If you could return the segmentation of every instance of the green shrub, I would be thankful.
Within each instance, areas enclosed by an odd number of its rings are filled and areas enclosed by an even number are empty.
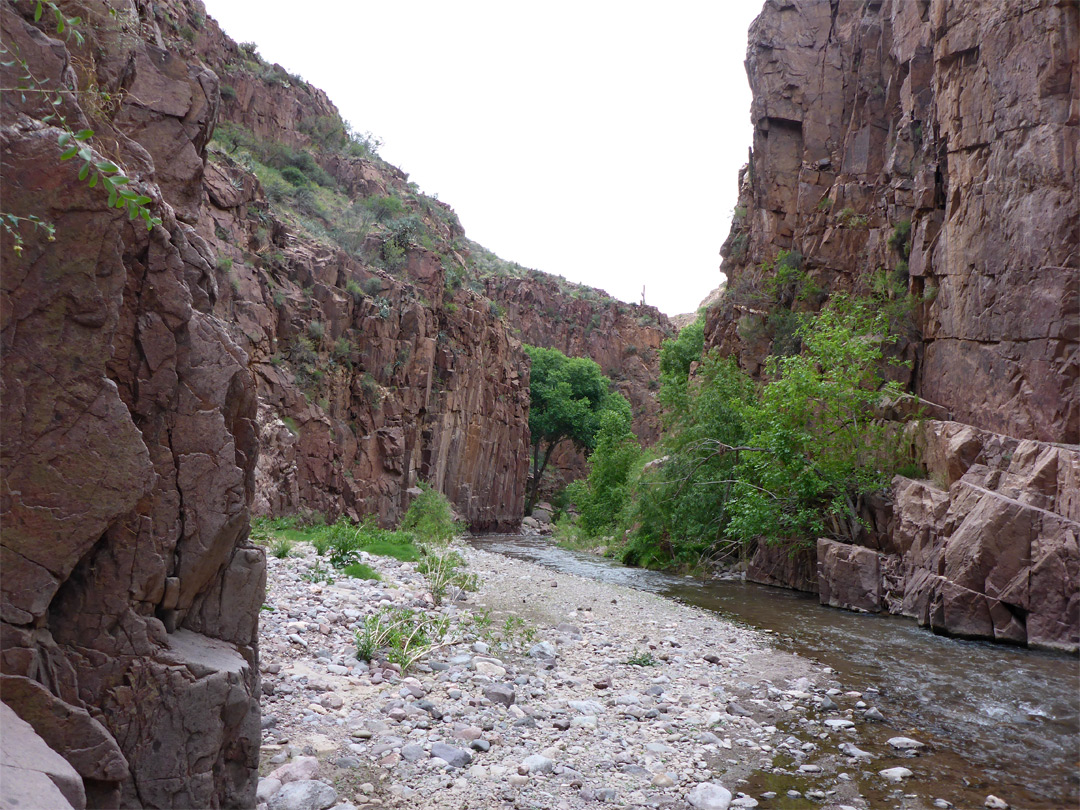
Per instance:
[[[220,86],[220,95],[223,100],[227,101],[231,101],[235,100],[237,96],[235,88],[231,84],[222,83]]]
[[[301,170],[293,166],[287,166],[280,170],[281,177],[294,186],[308,186],[309,182],[307,178]]]
[[[451,637],[449,617],[429,614],[404,608],[384,608],[374,615],[365,617],[363,627],[356,631],[357,658],[369,662],[382,653],[388,662],[398,664],[403,672],[407,672],[419,661],[432,652],[458,640]]]
[[[371,580],[377,581],[381,579],[381,575],[371,567],[363,563],[352,563],[345,566],[342,570],[348,576],[356,579]]]
[[[454,597],[465,591],[476,591],[480,585],[477,575],[468,573],[463,570],[466,565],[464,558],[457,552],[446,550],[439,553],[428,553],[416,568],[426,579],[435,605],[440,605],[448,595]]]
[[[372,215],[377,223],[384,223],[404,213],[406,208],[402,200],[394,194],[385,196],[371,197],[364,199],[364,206]]]
[[[291,556],[294,546],[293,542],[290,538],[283,536],[277,536],[273,541],[270,548],[272,555],[280,559],[283,559]]]
[[[308,332],[312,339],[316,341],[321,341],[325,334],[325,326],[321,321],[313,320],[308,323]]]
[[[889,248],[899,253],[903,260],[908,260],[910,252],[911,228],[912,224],[909,218],[900,222],[894,229],[887,241]]]
[[[446,496],[425,484],[421,483],[422,494],[413,499],[398,529],[414,534],[420,542],[446,542],[459,533],[461,527],[455,522],[451,505]]]

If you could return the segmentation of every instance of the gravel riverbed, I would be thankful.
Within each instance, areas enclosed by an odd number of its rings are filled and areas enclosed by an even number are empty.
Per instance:
[[[553,808],[646,807],[720,809],[729,807],[916,808],[947,807],[904,792],[904,779],[912,773],[890,757],[886,763],[859,749],[860,729],[879,718],[872,694],[847,691],[830,669],[771,648],[764,636],[710,613],[643,592],[550,571],[539,566],[462,546],[458,549],[482,584],[477,592],[435,608],[416,565],[376,556],[365,560],[384,577],[378,582],[338,577],[333,583],[309,581],[330,566],[304,543],[287,559],[270,558],[267,603],[260,632],[264,735],[259,800],[268,810],[323,810],[327,808]],[[369,664],[356,659],[355,631],[365,617],[388,605],[432,612],[448,618],[451,641],[404,675],[377,659]],[[927,759],[918,740],[890,740],[896,758]]]

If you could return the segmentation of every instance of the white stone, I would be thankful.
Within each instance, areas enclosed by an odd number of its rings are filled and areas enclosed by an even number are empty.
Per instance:
[[[888,744],[894,748],[901,750],[916,750],[925,747],[925,743],[907,737],[899,736],[888,739]]]
[[[700,810],[728,810],[732,799],[732,794],[721,785],[714,783],[701,783],[696,786],[687,794],[686,799],[691,806]]]
[[[904,779],[913,775],[912,770],[902,767],[895,767],[879,771],[879,775],[891,782],[900,782]]]

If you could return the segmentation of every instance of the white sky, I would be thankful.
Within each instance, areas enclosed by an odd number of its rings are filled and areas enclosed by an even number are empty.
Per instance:
[[[644,284],[646,300],[669,314],[689,312],[721,281],[719,248],[726,237],[737,190],[737,175],[750,146],[749,91],[743,66],[748,25],[761,9],[761,0],[669,0],[663,3],[547,0],[541,3],[426,0],[328,0],[300,5],[294,0],[206,0],[207,10],[237,42],[256,42],[262,56],[324,89],[356,131],[370,131],[385,142],[379,154],[411,175],[410,179],[455,208],[469,236],[503,258],[600,288],[625,301],[638,302]]]

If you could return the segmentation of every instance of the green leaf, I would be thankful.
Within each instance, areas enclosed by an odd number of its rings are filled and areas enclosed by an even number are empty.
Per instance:
[[[62,147],[66,146],[71,139],[72,135],[70,132],[62,132],[58,138],[58,145]]]
[[[135,191],[127,188],[122,188],[117,192],[127,200],[131,200],[135,199],[137,195]]]
[[[140,195],[135,198],[134,202],[139,205],[146,205],[151,204],[153,200],[149,197],[144,195]]]
[[[90,179],[89,184],[88,184],[90,188],[95,188],[98,182],[99,176],[96,172]]]
[[[112,174],[119,171],[118,167],[110,161],[105,160],[95,163],[96,167],[101,171],[108,174]]]
[[[60,156],[60,160],[64,161],[68,160],[72,158],[77,154],[78,150],[77,146],[73,145],[67,148]]]
[[[91,167],[89,163],[84,163],[79,172],[78,176],[80,181],[86,180],[89,174]]]
[[[84,129],[74,135],[74,139],[81,141],[85,141],[94,136],[94,130],[90,129]]]
[[[78,154],[80,158],[87,162],[91,162],[93,159],[93,155],[89,148],[83,147],[78,150]]]
[[[112,177],[112,182],[117,185],[127,184],[131,179],[123,175],[119,175],[113,178]]]
[[[43,8],[42,3],[39,1],[36,6],[34,14],[34,22],[40,21],[43,12]]]
[[[109,190],[108,203],[107,203],[110,208],[112,208],[116,202],[117,196],[115,190],[110,187]]]

